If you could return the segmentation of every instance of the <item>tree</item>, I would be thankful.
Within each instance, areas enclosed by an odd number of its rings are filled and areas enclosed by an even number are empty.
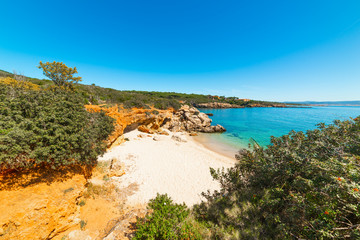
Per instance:
[[[57,86],[67,88],[71,88],[73,83],[78,83],[76,82],[82,81],[82,78],[73,76],[73,75],[78,73],[76,67],[72,68],[66,66],[64,63],[60,62],[49,62],[43,63],[40,61],[38,68],[43,70],[43,74],[47,77],[51,79]]]

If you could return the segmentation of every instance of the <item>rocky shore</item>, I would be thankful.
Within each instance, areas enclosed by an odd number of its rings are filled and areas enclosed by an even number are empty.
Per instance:
[[[169,130],[173,132],[183,131],[190,132],[202,132],[206,133],[223,132],[227,130],[221,125],[212,126],[211,124],[212,120],[208,116],[207,114],[201,112],[194,107],[189,107],[188,105],[184,105],[176,112],[174,114],[170,120],[166,121],[162,127]]]
[[[260,103],[249,103],[249,104],[245,106],[241,106],[236,104],[225,103],[215,102],[210,102],[208,103],[202,103],[194,104],[194,107],[199,108],[213,108],[217,109],[226,108],[236,108],[255,107],[269,107],[284,108],[288,107],[284,104],[280,103],[268,103],[264,104]]]
[[[244,108],[244,106],[236,105],[237,104],[224,103],[214,102],[210,102],[208,103],[204,103],[194,104],[195,107],[200,108]]]
[[[172,109],[165,110],[153,109],[124,109],[120,106],[104,107],[97,105],[85,105],[86,109],[91,112],[98,112],[103,111],[109,116],[115,119],[115,130],[109,138],[107,144],[109,148],[119,145],[125,141],[124,134],[136,129],[145,133],[152,134],[169,135],[169,132],[187,132],[194,135],[196,132],[213,133],[227,131],[224,127],[220,125],[212,126],[211,124],[212,120],[204,113],[202,113],[197,109],[184,104],[180,109],[176,111]]]

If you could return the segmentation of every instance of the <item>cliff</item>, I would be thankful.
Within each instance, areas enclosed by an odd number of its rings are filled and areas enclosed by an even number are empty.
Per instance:
[[[85,188],[86,181],[80,171],[69,171],[67,169],[56,171],[51,170],[37,169],[28,173],[18,174],[12,174],[5,176],[0,176],[0,213],[0,239],[50,239],[63,232],[81,223],[79,208],[77,204],[78,200]]]
[[[115,146],[125,141],[121,137],[123,133],[138,128],[143,131],[149,133],[155,133],[153,132],[163,133],[163,129],[161,127],[165,120],[170,119],[174,113],[173,109],[164,110],[152,109],[145,109],[139,108],[125,109],[117,105],[109,107],[98,105],[85,105],[86,109],[91,112],[91,111],[96,112],[104,111],[107,115],[115,119],[115,131],[109,137],[107,144],[109,148]]]

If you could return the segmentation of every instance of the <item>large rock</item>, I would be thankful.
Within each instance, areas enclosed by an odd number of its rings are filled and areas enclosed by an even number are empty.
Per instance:
[[[192,132],[207,132],[205,133],[223,132],[227,130],[220,125],[214,126],[211,125],[212,120],[204,113],[202,113],[197,109],[193,107],[189,107],[188,105],[184,105],[176,112],[175,112],[170,120],[165,122],[161,127],[168,129],[173,132],[183,131]]]
[[[170,138],[172,139],[179,142],[187,142],[187,140],[185,136],[181,134],[177,133],[176,133]]]

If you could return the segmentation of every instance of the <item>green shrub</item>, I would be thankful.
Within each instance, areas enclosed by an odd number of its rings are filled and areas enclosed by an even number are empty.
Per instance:
[[[53,167],[75,164],[83,165],[94,164],[98,156],[104,152],[106,148],[104,141],[113,130],[114,128],[112,119],[103,113],[90,113],[85,110],[82,99],[79,95],[71,92],[59,90],[49,91],[42,91],[28,90],[1,85],[0,87],[0,170],[9,169],[14,169],[29,168],[35,165],[47,165]]]
[[[83,230],[84,230],[87,224],[87,221],[81,220],[80,223],[80,229]]]
[[[185,204],[174,204],[172,200],[166,195],[159,195],[159,193],[155,199],[150,200],[148,207],[152,212],[143,219],[139,220],[137,224],[137,230],[134,239],[138,240],[143,239],[152,239],[156,240],[171,239],[202,239],[200,234],[194,227],[189,219],[190,210],[188,210]]]
[[[213,232],[213,237],[223,238],[224,234],[231,234],[233,238],[252,239],[360,239],[360,164],[360,119],[352,121],[335,121],[333,125],[327,126],[320,124],[318,129],[305,133],[292,131],[287,135],[277,138],[272,138],[270,145],[265,149],[255,144],[253,151],[243,150],[236,156],[238,163],[232,168],[227,171],[211,170],[213,177],[221,183],[221,191],[213,193],[204,194],[208,200],[195,208],[199,220],[213,224],[217,230]]]

